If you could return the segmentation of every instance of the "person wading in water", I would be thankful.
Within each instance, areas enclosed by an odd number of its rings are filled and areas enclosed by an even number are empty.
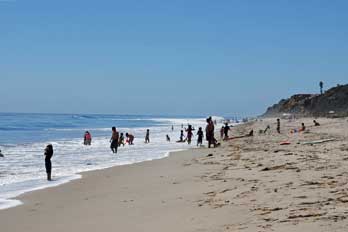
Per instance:
[[[45,154],[45,165],[47,176],[47,180],[49,181],[53,180],[51,178],[51,174],[52,168],[51,159],[53,155],[53,146],[50,144],[46,146],[44,156]]]
[[[112,152],[116,154],[117,152],[117,151],[119,144],[119,134],[116,129],[116,127],[112,127],[112,135],[110,140],[111,144],[110,147],[112,151]]]

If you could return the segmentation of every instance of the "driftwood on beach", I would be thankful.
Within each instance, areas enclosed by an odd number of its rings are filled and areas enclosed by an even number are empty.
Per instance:
[[[322,140],[318,140],[305,142],[301,142],[300,144],[305,145],[311,145],[324,143],[334,141],[336,141],[336,139],[324,139]]]

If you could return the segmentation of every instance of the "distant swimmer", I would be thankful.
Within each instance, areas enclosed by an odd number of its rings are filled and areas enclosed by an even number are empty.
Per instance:
[[[124,147],[125,144],[124,139],[124,135],[125,134],[121,133],[120,134],[118,145],[119,146],[123,145]]]
[[[168,134],[167,133],[166,138],[167,142],[170,142],[170,138]]]
[[[113,153],[117,153],[117,151],[119,144],[118,145],[119,139],[119,134],[116,129],[116,127],[112,127],[112,135],[110,140],[111,144],[110,147]]]
[[[151,130],[147,129],[145,137],[145,143],[150,143],[150,131]]]
[[[188,144],[191,144],[192,136],[193,138],[193,133],[194,129],[193,129],[192,125],[188,125],[188,129],[186,129],[187,135],[187,140]]]
[[[313,121],[314,125],[315,126],[320,126],[320,123],[315,120]]]
[[[174,131],[174,125],[172,125],[171,130]]]
[[[197,141],[197,146],[202,146],[203,142],[204,133],[201,126],[200,128],[199,126],[199,129],[197,133],[198,138]]]
[[[126,143],[128,143],[130,145],[135,145],[133,144],[134,138],[134,136],[132,134],[126,133],[126,139],[127,137]]]
[[[47,180],[49,181],[53,180],[51,178],[52,166],[51,159],[53,155],[53,146],[50,144],[48,144],[45,149],[45,154],[44,152],[45,158],[45,165],[47,176]]]
[[[0,149],[0,157],[4,157],[4,155],[2,153]]]
[[[86,131],[84,137],[84,145],[91,145],[92,138],[90,132],[88,131]]]
[[[304,123],[302,123],[301,126],[300,132],[302,132],[306,130],[306,127]]]

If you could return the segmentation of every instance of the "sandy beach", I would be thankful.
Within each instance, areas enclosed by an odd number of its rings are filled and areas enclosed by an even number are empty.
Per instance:
[[[318,119],[321,127],[314,127],[311,118],[291,121],[283,120],[280,136],[275,130],[275,119],[265,119],[261,121],[248,123],[232,129],[231,136],[246,135],[252,128],[256,132],[254,137],[241,138],[223,142],[221,147],[213,149],[196,149],[174,153],[168,158],[136,164],[83,173],[83,178],[60,186],[24,194],[19,198],[24,204],[20,206],[0,211],[1,232],[79,231],[221,231],[347,231],[348,221],[348,170],[348,123],[345,119]],[[307,126],[307,132],[289,133],[293,129],[298,129],[303,121]],[[267,125],[271,125],[271,133],[259,134],[259,130],[265,129]],[[287,140],[290,145],[279,145]]]

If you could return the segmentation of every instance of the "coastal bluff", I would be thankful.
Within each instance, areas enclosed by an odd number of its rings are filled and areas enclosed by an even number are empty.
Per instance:
[[[344,117],[348,116],[348,84],[344,85],[339,85],[326,91],[325,93],[321,94],[297,94],[287,99],[283,99],[278,103],[268,108],[266,112],[261,116],[266,117],[277,117],[286,114],[291,114],[299,116],[308,117]]]

